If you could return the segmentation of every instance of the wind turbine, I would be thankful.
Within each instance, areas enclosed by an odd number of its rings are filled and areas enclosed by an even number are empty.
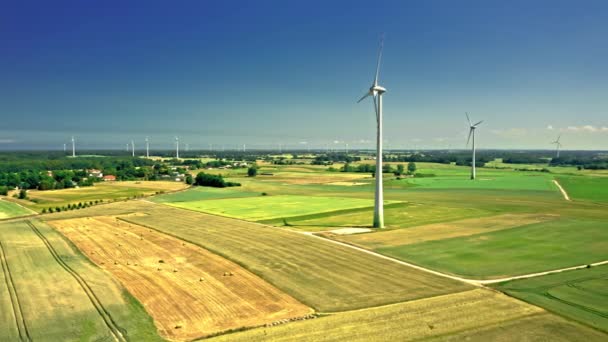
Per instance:
[[[72,157],[75,157],[75,141],[74,136],[71,137],[72,149]]]
[[[63,144],[63,149],[64,153],[68,151],[67,150],[66,143]]]
[[[149,158],[149,138],[147,137],[145,138],[146,146],[146,158]]]
[[[176,158],[179,159],[179,139],[176,135],[175,139],[176,147]]]
[[[560,154],[560,149],[562,146],[561,142],[560,144],[561,133],[556,140],[551,143],[556,145],[556,158],[559,158]]]
[[[474,124],[472,124],[469,116],[468,113],[465,113],[470,127],[469,133],[467,141],[467,147],[472,136],[472,164],[471,179],[475,181],[476,175],[476,159],[475,138],[475,131],[478,125],[480,125],[483,121],[483,120],[478,122]]]
[[[134,142],[135,141],[131,140],[131,145],[132,157],[135,157],[135,153]]]
[[[373,225],[374,228],[384,228],[383,202],[383,192],[382,173],[383,169],[382,156],[382,144],[383,140],[382,135],[382,118],[383,112],[382,101],[383,95],[386,91],[386,89],[378,84],[383,45],[383,37],[380,42],[375,76],[372,84],[369,90],[357,103],[361,102],[368,97],[372,95],[377,122],[377,142],[376,169],[375,176],[376,180],[375,189],[375,201]]]

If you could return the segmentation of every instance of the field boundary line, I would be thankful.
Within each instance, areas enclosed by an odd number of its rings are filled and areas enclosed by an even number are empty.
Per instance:
[[[608,264],[608,260],[587,264],[558,269],[541,272],[529,274],[510,277],[498,279],[480,280],[475,280],[479,283],[484,285],[497,283],[509,281],[514,280],[531,278],[541,276],[547,275],[569,271],[587,268],[589,266],[594,267],[603,265]]]
[[[560,184],[557,180],[554,179],[553,182],[558,188],[562,194],[565,200],[567,201],[571,201],[570,197],[569,196],[565,190]]]
[[[464,278],[443,273],[430,269],[426,268],[404,261],[391,257],[369,250],[346,243],[330,239],[325,238],[317,235],[311,232],[296,232],[298,233],[309,236],[339,245],[345,247],[357,250],[357,251],[372,255],[376,257],[391,261],[406,266],[422,271],[446,278],[463,282],[476,286],[481,286],[481,284],[474,280]]]
[[[504,278],[496,279],[471,279],[448,274],[437,271],[414,264],[388,256],[381,254],[377,252],[353,245],[343,242],[316,235],[317,232],[297,232],[299,233],[328,241],[340,245],[354,249],[371,255],[398,263],[407,266],[430,273],[440,276],[460,281],[477,286],[481,286],[514,280],[530,278],[568,271],[573,270],[582,269],[589,266],[593,267],[608,264],[608,260],[593,263],[546,271],[535,273],[527,274]]]
[[[115,340],[123,342],[128,341],[124,337],[119,327],[115,322],[109,312],[105,308],[92,289],[84,279],[66,263],[61,258],[45,236],[38,230],[32,222],[28,220],[27,223],[34,233],[41,239],[57,263],[77,281],[109,329]]]
[[[18,332],[19,336],[22,341],[33,341],[29,333],[23,312],[20,302],[8,263],[5,252],[4,247],[0,241],[0,255],[2,267],[4,275],[5,281],[11,302]]]

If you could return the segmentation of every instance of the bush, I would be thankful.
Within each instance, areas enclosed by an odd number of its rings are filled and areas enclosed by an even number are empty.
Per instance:
[[[202,186],[222,188],[227,187],[239,186],[242,184],[231,182],[226,182],[221,175],[214,175],[208,174],[201,172],[197,174],[195,181],[195,185]]]
[[[18,198],[21,199],[27,199],[27,190],[25,189],[21,189],[19,192]]]
[[[427,178],[434,177],[437,175],[433,174],[425,174],[417,173],[413,175],[415,176],[413,177],[418,178]]]
[[[46,207],[45,209],[44,207],[41,212],[43,214],[45,214],[47,211]]]
[[[249,177],[253,177],[257,176],[257,166],[254,165],[248,168],[248,175]]]
[[[7,196],[8,194],[8,187],[6,186],[0,186],[0,195]]]

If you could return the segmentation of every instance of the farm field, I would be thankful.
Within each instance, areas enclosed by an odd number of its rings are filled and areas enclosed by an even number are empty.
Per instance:
[[[494,287],[512,296],[572,319],[585,323],[608,333],[608,266],[598,266],[593,268],[565,272],[529,279],[517,280],[494,285]]]
[[[172,340],[189,340],[243,327],[252,327],[284,319],[311,315],[312,310],[272,286],[250,272],[235,264],[194,245],[143,227],[120,221],[112,216],[51,221],[52,225],[68,238],[95,263],[118,279],[126,289],[140,301],[153,318],[161,335]]]
[[[54,207],[62,207],[67,205],[98,200],[102,200],[105,202],[119,200],[123,200],[135,197],[151,195],[158,192],[169,191],[174,191],[187,188],[185,184],[180,182],[156,181],[128,181],[124,182],[106,182],[96,183],[94,186],[69,189],[40,191],[32,190],[28,191],[28,196],[31,200],[18,200],[19,203],[29,208],[38,212],[45,208]]]
[[[472,235],[391,247],[382,247],[375,249],[381,253],[437,270],[470,278],[488,279],[532,273],[608,260],[608,220],[586,220],[562,219],[530,224],[519,227]]]
[[[222,199],[229,198],[250,197],[261,196],[261,193],[243,191],[235,188],[222,188],[200,187],[194,187],[183,191],[155,196],[150,198],[151,201],[158,203],[192,202],[193,201]]]
[[[147,214],[122,217],[127,221],[156,229],[194,243],[237,263],[304,303],[322,312],[342,311],[434,296],[469,289],[469,285],[404,266],[317,238],[279,228],[272,227],[160,205],[140,202],[139,211]],[[175,224],[175,217],[179,217],[179,224]]]
[[[441,240],[458,237],[468,236],[511,228],[529,224],[543,222],[556,219],[557,215],[527,214],[501,214],[503,215],[467,219],[419,226],[409,229],[388,230],[367,234],[361,234],[341,236],[326,235],[335,239],[372,249],[404,246],[429,241]]]
[[[217,337],[210,341],[256,341],[261,340],[284,341],[352,341],[391,340],[399,341],[429,339],[447,340],[451,339],[458,340],[515,340],[538,339],[556,341],[570,341],[574,339],[590,341],[602,341],[606,335],[594,330],[549,314],[537,307],[529,305],[492,291],[477,289],[469,291],[374,308],[339,313],[316,319],[270,328],[261,328]]]
[[[373,199],[361,199],[355,198],[333,197],[302,196],[292,195],[278,195],[276,196],[266,196],[226,199],[220,199],[212,201],[168,202],[166,204],[176,207],[230,217],[256,221],[307,215],[318,213],[349,209],[373,207]],[[392,202],[386,201],[387,205]]]
[[[122,287],[105,273],[90,263],[62,237],[48,226],[38,221],[22,221],[0,223],[0,256],[2,263],[0,294],[0,340],[18,340],[20,335],[22,339],[58,341],[107,340],[125,341],[127,339],[153,341],[160,341],[152,321],[138,302],[131,297]]]
[[[581,200],[602,202],[604,203],[608,202],[608,177],[563,176],[556,177],[556,178],[560,184],[566,191],[573,200]]]
[[[28,215],[34,214],[35,213],[17,204],[0,198],[0,219],[4,219],[11,218]]]

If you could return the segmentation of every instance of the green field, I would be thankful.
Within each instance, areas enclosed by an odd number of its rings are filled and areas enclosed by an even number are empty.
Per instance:
[[[608,266],[599,266],[588,269],[576,270],[528,279],[518,280],[499,284],[494,287],[513,296],[566,317],[571,318],[608,332]]]
[[[22,216],[34,214],[35,213],[17,204],[12,202],[0,199],[0,219],[12,218]]]
[[[128,210],[142,212],[148,215],[124,216],[124,220],[156,229],[194,243],[236,262],[302,302],[320,311],[340,311],[392,303],[466,290],[468,285],[407,267],[317,238],[279,228],[272,227],[160,205],[140,202]],[[179,225],[175,220],[178,216]]]
[[[608,220],[594,221],[582,220],[555,220],[487,233],[407,245],[375,248],[378,252],[434,269],[471,278],[487,279],[531,273],[608,260]]]
[[[255,221],[283,218],[349,209],[373,207],[373,199],[364,199],[337,197],[300,196],[292,195],[279,195],[277,196],[268,196],[222,199],[211,201],[204,200],[184,202],[166,202],[166,204],[177,207],[192,210],[220,215],[228,217],[245,219]]]
[[[261,193],[249,192],[243,191],[238,188],[223,188],[201,187],[194,187],[184,191],[173,193],[160,195],[152,197],[151,200],[157,203],[165,203],[188,202],[206,200],[211,200],[231,198],[248,197],[261,196]]]
[[[584,200],[602,202],[608,202],[608,177],[596,177],[574,176],[560,176],[556,178],[561,185],[573,200]]]
[[[112,332],[118,331],[126,338],[137,340],[156,341],[160,339],[151,320],[140,304],[133,299],[118,283],[92,264],[61,236],[45,224],[36,221],[32,221],[36,229],[32,229],[25,220],[0,224],[0,236],[2,265],[0,298],[0,340],[17,340],[18,336],[29,337],[34,340],[62,341],[113,340]]]
[[[269,328],[260,328],[238,333],[230,334],[211,339],[213,341],[374,341],[452,340],[457,341],[524,341],[531,340],[564,341],[580,340],[591,341],[603,341],[607,337],[598,331],[566,320],[502,295],[485,290],[475,290],[465,292],[375,308],[346,312],[310,320]]]

